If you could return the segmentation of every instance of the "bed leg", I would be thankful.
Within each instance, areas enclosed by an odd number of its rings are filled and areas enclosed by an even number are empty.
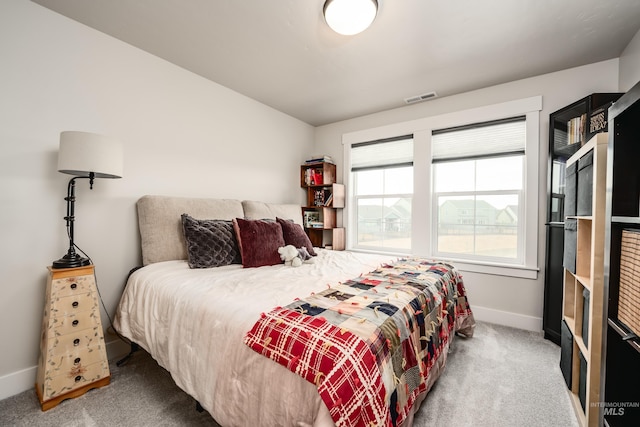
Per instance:
[[[198,401],[196,401],[196,411],[200,413],[204,412],[204,409]]]
[[[135,352],[139,350],[139,345],[133,342],[131,342],[131,347],[130,351],[125,357],[115,363],[119,367],[127,362],[132,357]]]

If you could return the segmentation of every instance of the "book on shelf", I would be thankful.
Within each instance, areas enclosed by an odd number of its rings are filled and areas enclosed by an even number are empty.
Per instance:
[[[581,137],[585,134],[586,118],[586,113],[567,121],[567,130],[568,144],[583,143],[583,138]]]
[[[321,169],[310,168],[305,170],[305,185],[309,186],[318,185],[323,185],[323,170]]]
[[[324,207],[325,206],[329,207],[332,206],[333,198],[333,193],[329,193],[329,194],[324,203]]]
[[[316,206],[324,206],[324,194],[323,190],[315,190],[314,192],[314,196],[313,205]]]
[[[333,198],[333,194],[331,190],[326,188],[316,189],[313,192],[313,197],[312,206],[323,207],[328,207],[332,206]]]
[[[588,127],[588,135],[587,140],[590,140],[591,137],[597,133],[604,132],[608,131],[608,111],[609,107],[614,103],[610,102],[596,109],[590,113]]]
[[[331,156],[327,155],[316,155],[318,156],[313,156],[304,162],[308,164],[322,162],[330,163],[334,163],[334,161]]]

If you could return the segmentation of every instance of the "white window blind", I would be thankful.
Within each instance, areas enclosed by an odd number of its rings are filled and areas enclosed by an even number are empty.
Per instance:
[[[353,172],[376,168],[376,169],[394,167],[413,166],[413,135],[407,135],[400,137],[353,144],[351,148],[351,169]]]
[[[434,163],[441,161],[457,160],[492,157],[499,155],[524,154],[526,139],[526,123],[525,116],[508,119],[433,131],[432,138],[432,158]]]

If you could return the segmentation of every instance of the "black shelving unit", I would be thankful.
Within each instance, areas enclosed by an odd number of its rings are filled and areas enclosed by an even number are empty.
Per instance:
[[[603,377],[605,388],[602,415],[604,424],[611,427],[640,426],[640,339],[632,329],[618,318],[618,311],[621,272],[621,243],[623,230],[640,231],[640,81],[610,108],[609,113],[606,216],[605,237],[604,273],[605,295],[609,295],[606,304],[606,337],[603,355],[606,359]]]
[[[576,214],[566,211],[565,191],[566,179],[566,161],[572,155],[597,132],[607,131],[606,127],[602,128],[602,122],[594,119],[606,118],[606,111],[610,103],[621,97],[622,93],[593,93],[551,114],[549,118],[549,144],[547,192],[548,198],[547,209],[546,240],[545,279],[543,323],[544,337],[560,345],[561,337],[563,277],[564,216]],[[582,117],[582,126],[578,123]],[[593,120],[593,126],[589,125]]]

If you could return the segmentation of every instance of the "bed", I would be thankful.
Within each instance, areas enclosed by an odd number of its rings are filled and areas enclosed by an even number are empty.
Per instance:
[[[193,397],[223,426],[257,426],[412,425],[413,414],[446,365],[447,351],[456,333],[471,337],[475,325],[460,276],[452,266],[425,260],[313,248],[316,257],[296,268],[277,263],[252,267],[234,262],[209,268],[194,268],[191,237],[186,230],[184,214],[197,221],[232,222],[242,256],[254,242],[257,249],[284,243],[259,234],[241,235],[240,221],[271,228],[283,221],[280,230],[299,228],[302,221],[299,205],[280,205],[249,201],[143,196],[137,203],[143,266],[130,274],[113,323],[120,334],[145,349],[160,365],[169,371],[178,386]]]

